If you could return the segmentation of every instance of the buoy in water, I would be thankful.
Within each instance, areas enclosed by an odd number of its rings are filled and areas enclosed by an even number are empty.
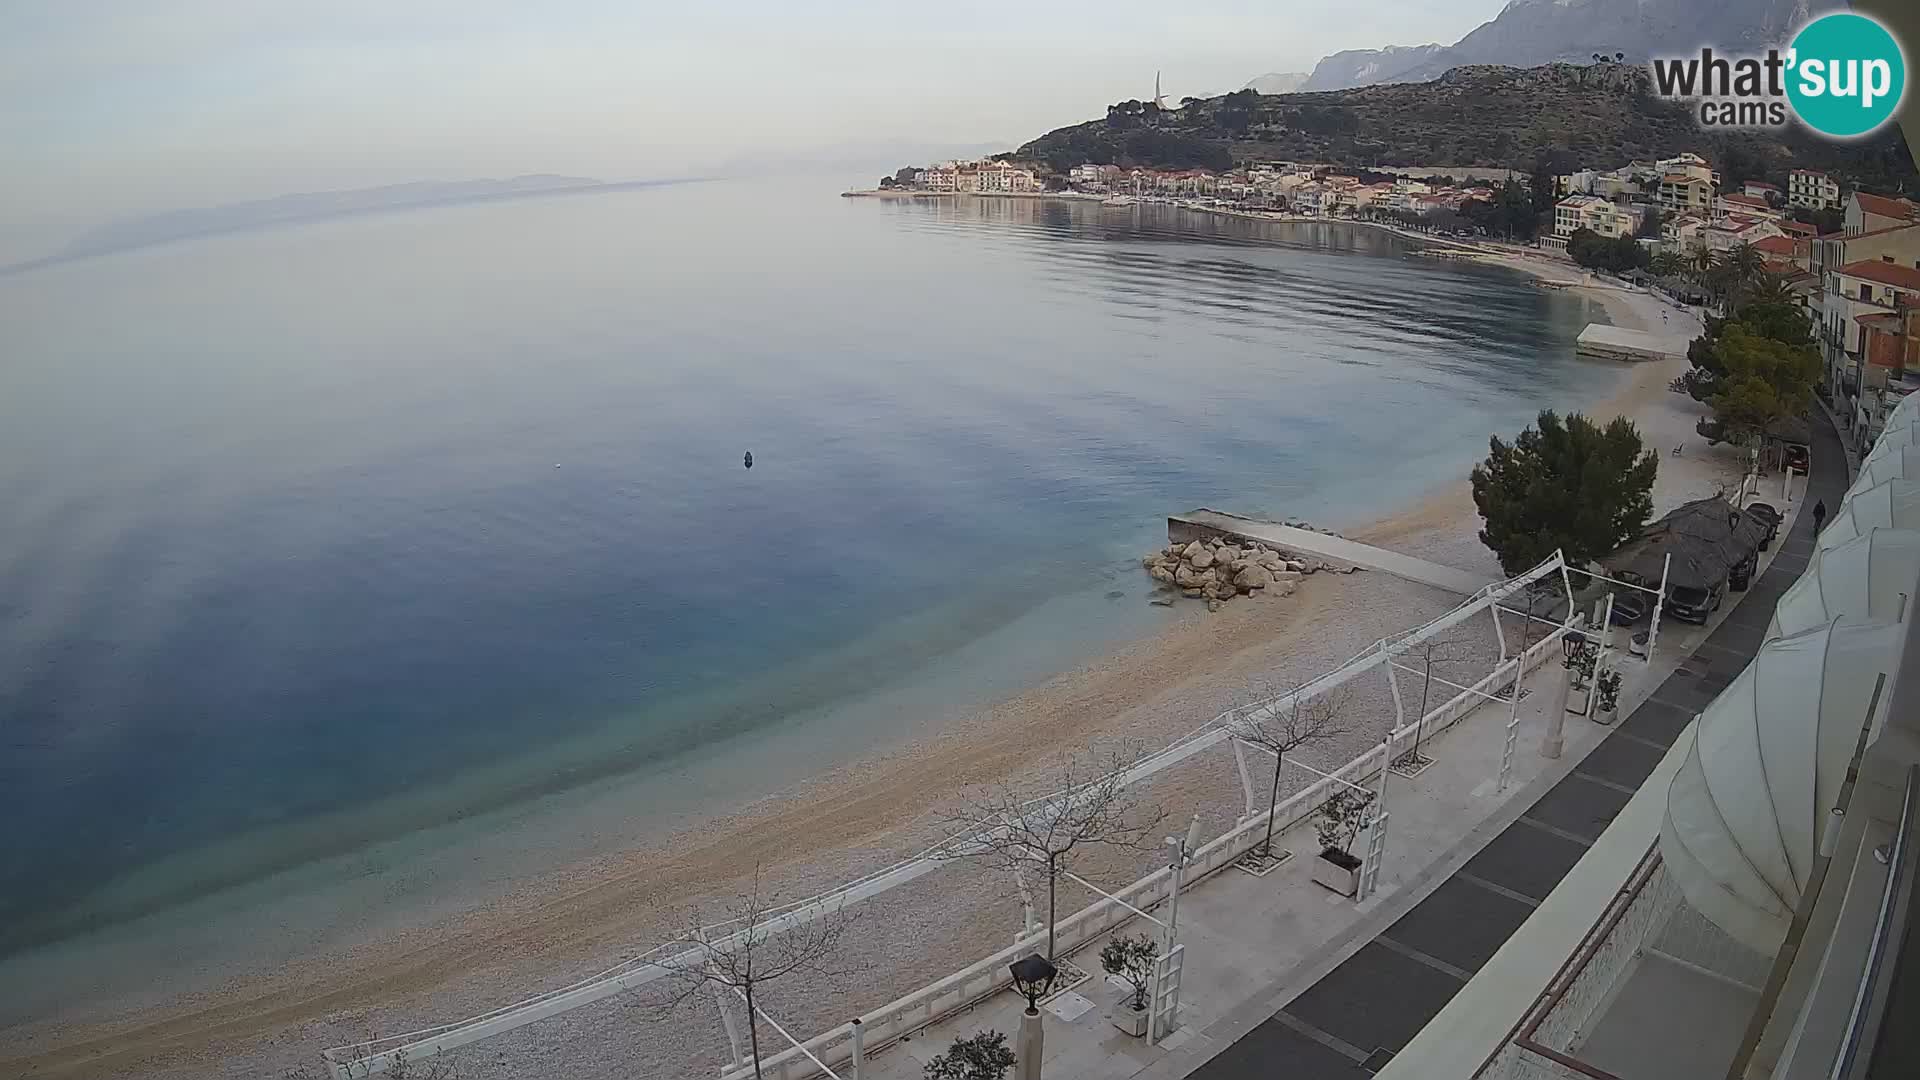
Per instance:
[[[754,461],[752,453],[750,451],[745,453],[744,458],[744,467],[750,469],[753,467]]]

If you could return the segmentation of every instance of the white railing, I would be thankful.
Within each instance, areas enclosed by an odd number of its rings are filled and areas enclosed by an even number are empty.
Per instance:
[[[981,1001],[1012,984],[1008,965],[1046,943],[1044,927],[1010,946],[859,1017],[865,1056]],[[1411,746],[1418,728],[1422,741],[1445,731],[1486,701],[1485,695],[1512,683],[1516,656],[1413,723],[1390,733],[1383,748],[1373,748],[1288,798],[1277,807],[1276,832],[1307,820],[1338,786],[1363,785],[1377,777],[1383,759],[1390,764],[1402,746]],[[1068,955],[1136,916],[1115,900],[1147,911],[1167,899],[1171,883],[1170,869],[1162,867],[1059,921],[1054,928],[1056,955]],[[848,1022],[761,1061],[761,1073],[769,1080],[797,1080],[820,1075],[812,1056],[834,1067],[851,1060],[853,1023]],[[1264,837],[1268,813],[1262,812],[1236,824],[1232,829],[1200,847],[1189,862],[1183,889],[1225,868],[1256,847]],[[1562,625],[1525,650],[1528,671],[1561,655]],[[723,1068],[722,1080],[742,1080],[753,1075],[751,1063]]]

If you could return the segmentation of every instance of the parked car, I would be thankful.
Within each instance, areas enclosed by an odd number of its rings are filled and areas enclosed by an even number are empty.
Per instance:
[[[1809,468],[1808,450],[1805,446],[1794,444],[1785,446],[1784,455],[1784,461],[1787,468],[1798,471],[1804,474],[1808,472]]]
[[[1623,627],[1630,626],[1646,618],[1651,604],[1651,594],[1635,589],[1621,589],[1614,592],[1610,621],[1613,625]]]
[[[1759,545],[1759,550],[1766,551],[1777,534],[1782,517],[1781,513],[1772,505],[1764,502],[1753,502],[1744,509],[1746,513],[1766,523],[1767,529]]]
[[[1672,585],[1668,591],[1667,600],[1662,612],[1682,621],[1703,624],[1722,603],[1726,583],[1717,583],[1705,588]]]

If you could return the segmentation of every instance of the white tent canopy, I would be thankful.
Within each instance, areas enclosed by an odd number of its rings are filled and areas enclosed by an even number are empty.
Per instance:
[[[1892,622],[1903,618],[1905,604],[1911,602],[1920,579],[1920,531],[1872,527],[1861,535],[1815,553],[1806,570],[1779,600],[1768,629],[1767,638],[1789,636],[1827,625],[1837,619],[1847,624],[1871,621]]]
[[[1920,480],[1895,479],[1848,494],[1834,511],[1815,541],[1816,551],[1824,551],[1861,536],[1872,528],[1920,529]]]
[[[1826,626],[1766,642],[1753,661],[1699,717],[1694,745],[1671,785],[1660,840],[1661,857],[1690,905],[1737,940],[1770,956],[1778,950],[1812,870],[1824,825],[1837,799],[1866,717],[1877,674],[1890,671],[1899,656],[1900,628],[1890,623]]]
[[[1850,489],[1850,493],[1872,487],[1890,480],[1905,479],[1920,481],[1920,446],[1899,446],[1883,455],[1863,463],[1858,476]]]

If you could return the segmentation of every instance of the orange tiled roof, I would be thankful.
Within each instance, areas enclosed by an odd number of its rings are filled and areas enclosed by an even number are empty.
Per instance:
[[[1920,292],[1920,268],[1874,260],[1864,260],[1844,265],[1835,272],[1841,275],[1856,277],[1886,285]]]
[[[1920,215],[1920,207],[1908,200],[1884,197],[1863,192],[1855,192],[1863,212],[1877,216],[1912,220]]]

